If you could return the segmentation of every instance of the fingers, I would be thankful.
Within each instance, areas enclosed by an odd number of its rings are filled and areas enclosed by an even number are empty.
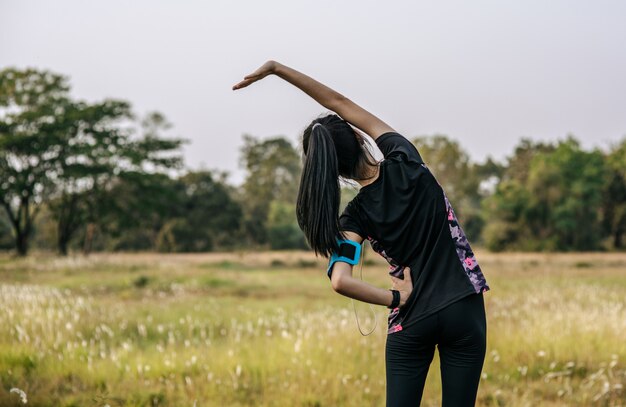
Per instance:
[[[246,87],[254,81],[246,80],[245,80],[238,83],[232,87],[232,90],[240,89]]]
[[[254,82],[259,80],[272,73],[277,63],[274,61],[268,61],[253,72],[245,76],[244,75],[244,80],[237,84],[232,87],[233,90],[239,89],[247,86]]]
[[[411,278],[410,269],[409,267],[405,267],[403,271],[403,279],[390,275],[390,278],[394,281],[403,281],[407,279],[407,278],[410,279]]]
[[[392,282],[392,288],[395,289],[398,287],[402,287],[407,284],[407,280],[404,280],[394,277],[391,276]]]
[[[254,73],[248,75],[244,77],[244,80],[233,86],[232,90],[243,88],[260,79],[258,74]]]
[[[403,271],[403,279],[396,277],[391,275],[389,276],[392,281],[392,289],[402,288],[407,287],[413,287],[411,275],[409,267],[405,267]]]

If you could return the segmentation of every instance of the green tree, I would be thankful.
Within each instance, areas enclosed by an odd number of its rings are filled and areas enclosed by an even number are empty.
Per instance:
[[[125,173],[116,182],[110,194],[110,201],[103,204],[103,233],[111,237],[110,250],[156,250],[164,252],[194,252],[229,249],[234,247],[240,243],[242,210],[240,204],[233,198],[233,188],[226,183],[226,174],[215,171],[189,171],[175,179],[162,174]]]
[[[231,248],[238,244],[240,234],[242,211],[240,204],[233,199],[232,192],[226,182],[226,174],[208,171],[189,172],[178,180],[184,185],[184,203],[182,215],[186,222],[186,229],[181,228],[182,235],[177,235],[177,241],[181,243],[181,250],[188,251],[202,251],[216,249],[226,249]]]
[[[277,201],[273,201],[270,205],[267,226],[268,237],[271,249],[279,250],[284,249],[305,249],[309,247],[297,223],[295,207],[293,204]]]
[[[17,253],[22,256],[27,254],[29,238],[32,231],[32,226],[42,203],[50,192],[53,185],[52,173],[57,166],[64,135],[59,130],[59,123],[63,121],[63,106],[67,105],[69,87],[66,77],[46,71],[40,71],[32,69],[20,70],[13,68],[0,70],[0,203],[4,208],[11,225]]]
[[[486,230],[486,240],[489,248],[496,250],[508,249],[541,250],[594,250],[599,248],[602,238],[602,232],[599,214],[602,202],[602,195],[605,185],[606,169],[603,155],[598,149],[590,152],[582,150],[576,138],[570,137],[554,146],[534,145],[522,140],[522,146],[516,150],[517,160],[511,160],[516,164],[509,167],[507,175],[498,186],[495,193],[486,204],[486,210],[492,222]],[[513,167],[518,172],[510,172]]]
[[[91,105],[81,102],[66,101],[61,108],[64,113],[58,117],[57,128],[59,144],[53,147],[59,150],[58,158],[52,171],[54,187],[49,200],[49,207],[56,220],[57,226],[57,248],[60,255],[67,255],[68,244],[78,228],[85,224],[90,199],[95,196],[94,190],[98,189],[113,172],[110,157],[116,157],[124,138],[114,121],[130,118],[130,107],[126,102],[112,101]]]
[[[532,160],[528,183],[531,196],[528,220],[534,235],[545,241],[548,246],[543,248],[561,250],[598,250],[601,240],[601,228],[599,215],[606,172],[603,154],[597,150],[589,152],[582,150],[577,140],[570,136],[567,140],[560,142],[553,153],[541,153]]]
[[[552,152],[556,148],[552,145],[540,142],[535,142],[524,137],[515,148],[513,155],[507,158],[507,162],[499,171],[498,182],[493,193],[485,198],[482,205],[483,218],[487,220],[483,235],[484,242],[489,249],[496,251],[522,249],[530,250],[539,248],[539,244],[536,238],[532,233],[527,223],[528,217],[526,213],[529,207],[529,192],[527,184],[532,160],[539,154]]]
[[[605,235],[609,236],[611,248],[620,249],[624,249],[624,241],[623,237],[626,232],[626,138],[619,143],[611,148],[607,156],[607,178],[604,192],[602,209],[603,225]]]
[[[295,206],[301,167],[300,159],[295,149],[289,141],[281,137],[276,137],[262,141],[247,135],[244,138],[244,145],[241,151],[241,163],[247,172],[246,178],[242,186],[242,203],[244,210],[244,226],[246,234],[252,241],[258,244],[265,244],[269,242],[268,229],[268,222],[271,202],[278,202]]]
[[[144,172],[164,171],[181,167],[182,159],[180,155],[173,155],[184,140],[180,139],[163,139],[159,133],[171,127],[163,115],[157,112],[150,113],[141,121],[142,137],[136,140],[131,138],[131,133],[127,127],[122,127],[120,121],[132,118],[129,104],[122,101],[109,100],[91,105],[82,102],[74,103],[66,110],[65,141],[56,171],[55,194],[50,206],[57,220],[58,230],[57,241],[59,253],[63,255],[67,254],[68,244],[80,226],[97,223],[99,219],[95,215],[95,208],[102,200],[114,178],[127,171]]]
[[[488,219],[483,232],[483,239],[486,245],[490,250],[497,251],[522,249],[521,244],[527,244],[534,241],[534,237],[532,236],[526,223],[527,217],[526,213],[531,195],[521,181],[512,179],[503,179],[498,184],[493,194],[484,201],[485,218]]]
[[[95,215],[98,220],[97,225],[100,233],[108,237],[106,250],[154,250],[157,245],[158,236],[166,222],[180,217],[185,203],[184,184],[164,173],[147,173],[143,171],[125,171],[117,176],[113,181],[107,193],[103,195],[95,209]]]
[[[554,151],[556,147],[553,144],[541,142],[534,142],[527,138],[522,138],[517,146],[515,147],[514,154],[508,158],[508,161],[503,174],[503,179],[508,180],[517,180],[523,183],[527,182],[531,164],[533,159],[539,154],[544,153],[550,153]]]

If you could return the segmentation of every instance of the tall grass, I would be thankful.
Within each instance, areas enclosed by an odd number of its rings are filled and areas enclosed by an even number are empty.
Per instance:
[[[385,405],[384,358],[386,310],[377,306],[378,328],[370,337],[362,337],[358,332],[349,300],[332,292],[321,261],[316,261],[309,253],[290,253],[201,255],[99,255],[61,259],[44,255],[23,259],[1,258],[0,274],[0,406],[23,405],[13,388],[25,391],[29,405],[46,406],[381,406]],[[626,406],[626,255],[612,254],[539,255],[535,254],[478,255],[492,290],[485,294],[488,322],[488,348],[477,403],[482,406]],[[422,406],[440,406],[439,364],[436,356],[427,381]],[[365,279],[384,288],[389,286],[385,265],[377,260],[364,268]],[[375,323],[366,304],[357,304],[361,323],[367,328]]]

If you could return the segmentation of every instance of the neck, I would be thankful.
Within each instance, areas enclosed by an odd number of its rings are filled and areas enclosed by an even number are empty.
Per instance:
[[[367,179],[360,180],[356,180],[361,186],[362,187],[370,184],[374,182],[378,178],[379,174],[379,165],[368,165],[368,174],[366,178]]]

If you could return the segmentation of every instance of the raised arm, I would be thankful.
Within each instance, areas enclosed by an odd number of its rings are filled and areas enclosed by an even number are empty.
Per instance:
[[[292,68],[286,66],[275,61],[269,60],[254,72],[244,77],[244,80],[233,86],[233,90],[241,89],[269,75],[273,74],[296,86],[326,108],[335,112],[345,120],[361,130],[374,139],[385,133],[394,131],[390,126],[349,99],[341,94],[310,77]]]

